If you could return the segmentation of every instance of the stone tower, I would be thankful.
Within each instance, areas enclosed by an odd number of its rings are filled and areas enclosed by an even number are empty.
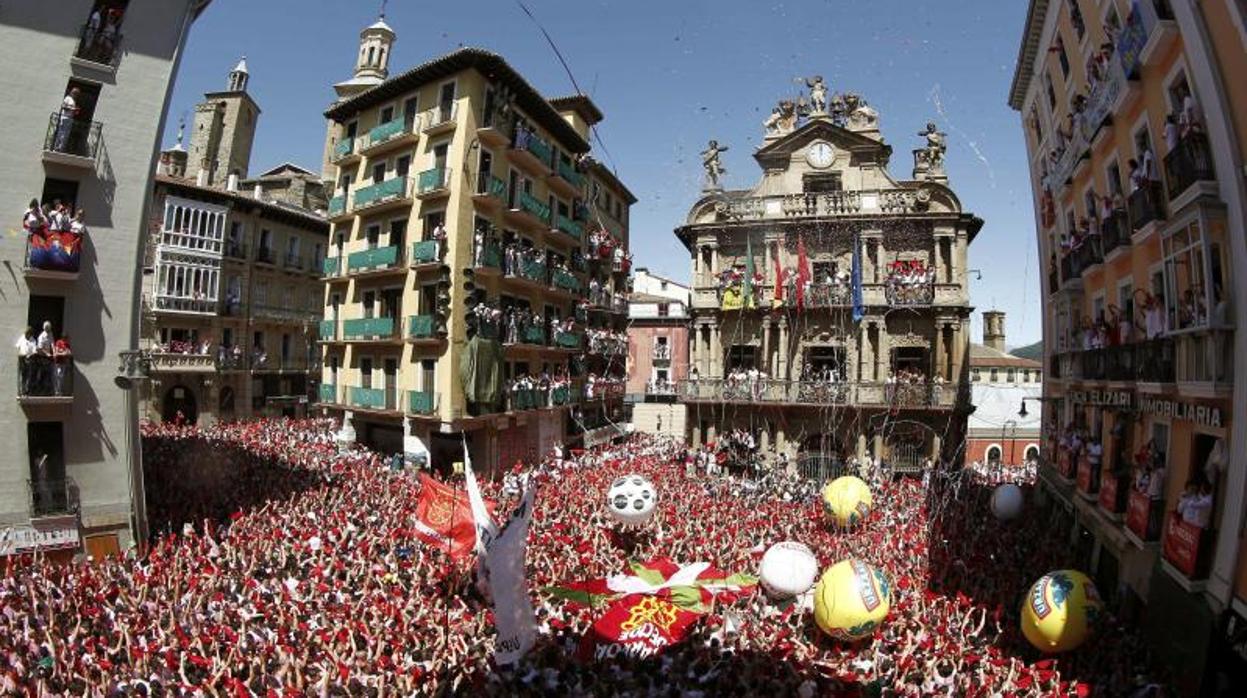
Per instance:
[[[1005,312],[992,310],[983,312],[983,345],[1001,352],[1006,352],[1005,337],[1005,328],[1004,324]]]
[[[180,178],[186,177],[187,161],[187,152],[183,145],[185,122],[179,124],[177,140],[174,146],[162,151],[160,161],[160,173],[168,176]]]
[[[333,85],[339,102],[381,83],[388,77],[388,68],[393,44],[396,40],[396,33],[385,21],[383,12],[375,22],[360,32],[360,41],[354,71],[353,78]],[[333,169],[329,163],[332,151],[339,139],[341,127],[330,120],[327,124],[322,173],[323,178],[329,180],[333,178]]]
[[[240,179],[246,178],[260,109],[247,91],[249,76],[245,56],[229,74],[226,91],[205,94],[205,100],[196,106],[190,149],[185,176],[204,186],[219,186],[224,184],[230,174],[237,174]]]

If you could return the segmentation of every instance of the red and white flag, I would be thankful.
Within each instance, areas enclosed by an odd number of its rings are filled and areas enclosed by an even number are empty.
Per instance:
[[[421,486],[420,497],[417,503],[415,528],[416,534],[424,543],[444,550],[454,559],[458,561],[467,557],[476,544],[476,530],[466,491],[456,491],[444,483],[422,473],[420,477]]]

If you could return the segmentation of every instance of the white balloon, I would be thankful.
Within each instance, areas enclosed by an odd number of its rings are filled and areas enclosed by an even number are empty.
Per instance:
[[[996,488],[991,497],[991,509],[994,516],[999,520],[1004,521],[1011,520],[1020,515],[1024,506],[1024,496],[1022,490],[1015,484],[1003,484]]]
[[[817,559],[809,547],[801,543],[793,541],[783,541],[770,547],[763,556],[760,565],[759,575],[761,583],[769,596],[776,599],[794,598],[807,591],[814,586],[819,571]]]
[[[636,474],[628,474],[615,480],[608,490],[606,498],[607,511],[615,520],[626,525],[638,526],[647,523],[655,513],[658,499],[656,488],[647,478]]]

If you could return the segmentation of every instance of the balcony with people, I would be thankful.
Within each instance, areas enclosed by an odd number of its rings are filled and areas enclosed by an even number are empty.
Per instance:
[[[68,281],[76,280],[80,270],[83,245],[88,241],[88,231],[84,221],[85,211],[57,200],[41,205],[37,199],[32,199],[23,217],[22,224],[25,237],[24,273],[27,277]]]
[[[151,373],[210,373],[218,370],[218,360],[220,353],[210,340],[199,338],[198,333],[175,330],[163,339],[152,344],[150,351]]]
[[[73,478],[65,477],[54,477],[47,472],[27,480],[27,487],[30,505],[30,519],[38,519],[77,515],[80,509],[80,498],[79,487]],[[37,472],[40,466],[36,462],[35,467]],[[45,453],[42,458],[46,461],[47,457]]]
[[[936,275],[935,268],[929,267],[923,260],[897,260],[889,265],[887,277],[885,279],[885,296],[889,305],[895,307],[930,306],[934,301],[934,287]]]
[[[477,272],[501,272],[503,268],[503,244],[492,225],[478,225],[473,234],[473,249],[472,268]]]
[[[1140,544],[1158,541],[1161,534],[1165,511],[1166,455],[1154,440],[1142,445],[1134,454],[1130,489],[1127,496],[1125,525],[1127,534]]]
[[[547,176],[555,172],[552,165],[553,147],[526,124],[521,122],[516,125],[509,152],[510,158],[530,172],[543,176]]]
[[[545,254],[539,250],[517,240],[513,240],[504,245],[503,270],[505,278],[515,280],[531,287],[539,287],[543,289],[549,287],[549,273]]]
[[[626,333],[604,329],[592,329],[588,329],[588,353],[608,357],[622,357],[628,354],[628,337]]]
[[[1076,465],[1075,484],[1080,495],[1089,500],[1096,500],[1100,488],[1102,472],[1103,448],[1097,435],[1092,434],[1082,446]]]
[[[17,400],[25,406],[56,405],[69,406],[74,398],[75,365],[73,352],[67,333],[57,338],[51,322],[44,322],[38,335],[29,327],[18,340]]]
[[[1152,224],[1166,220],[1168,216],[1167,201],[1163,184],[1157,176],[1155,170],[1154,157],[1149,147],[1140,154],[1141,161],[1134,159],[1129,160],[1131,190],[1128,196],[1128,212],[1132,233],[1136,235],[1147,231]]]
[[[1177,28],[1172,9],[1169,4],[1170,0],[1137,0],[1129,5],[1129,13],[1117,39],[1117,52],[1126,76],[1135,80],[1141,75],[1143,67],[1151,64],[1163,53],[1162,49],[1171,43],[1177,35]]]
[[[672,359],[672,345],[665,343],[655,343],[651,349],[651,361],[656,364],[664,364],[669,363]]]
[[[1188,582],[1198,582],[1207,578],[1213,557],[1216,534],[1212,517],[1215,506],[1214,484],[1201,472],[1190,480],[1179,497],[1176,507],[1166,514],[1161,540],[1162,557],[1167,566],[1176,572]]]
[[[65,97],[59,110],[49,116],[43,149],[43,160],[47,162],[94,171],[101,142],[102,124],[91,119],[88,99],[78,87],[73,87]]]
[[[378,412],[393,413],[401,410],[398,401],[398,389],[390,387],[375,388],[370,385],[348,387],[348,404],[354,408]]]
[[[1176,112],[1167,116],[1164,133],[1167,149],[1164,164],[1169,204],[1176,210],[1183,206],[1192,187],[1197,187],[1197,191],[1215,196],[1218,192],[1211,148],[1203,124],[1203,117],[1193,95],[1184,82],[1179,89],[1180,106]]]
[[[124,37],[120,30],[125,18],[126,4],[123,0],[101,0],[96,2],[89,15],[86,23],[81,27],[78,44],[74,53],[74,59],[104,68],[110,72],[115,71],[123,53],[121,48]]]

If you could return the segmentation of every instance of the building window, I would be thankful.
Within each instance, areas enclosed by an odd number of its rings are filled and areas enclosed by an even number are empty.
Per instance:
[[[1209,308],[1221,303],[1223,292],[1220,282],[1221,277],[1218,245],[1209,245],[1204,235],[1201,223],[1197,220],[1167,235],[1161,243],[1164,257],[1165,303],[1169,329],[1181,330],[1207,327],[1209,323]]]
[[[27,425],[31,505],[31,513],[35,516],[69,512],[71,503],[68,499],[69,489],[65,482],[65,472],[63,426],[62,422],[32,422]]]
[[[659,303],[657,311],[659,317],[669,317],[669,303]]]
[[[973,382],[980,382],[982,377],[980,369],[973,369],[971,373],[971,377]]]
[[[998,373],[998,369],[992,368],[990,371],[989,378],[990,382],[994,383],[998,382],[999,378]]]
[[[1068,80],[1070,67],[1068,56],[1063,41],[1063,37],[1058,36],[1054,44],[1053,51],[1057,53],[1058,61],[1064,78]]]
[[[749,345],[734,345],[729,348],[727,367],[729,369],[747,369],[756,367],[756,347]]]
[[[1008,369],[1006,374],[1007,378],[1007,382],[1011,383],[1016,382],[1016,373],[1014,369]]]

